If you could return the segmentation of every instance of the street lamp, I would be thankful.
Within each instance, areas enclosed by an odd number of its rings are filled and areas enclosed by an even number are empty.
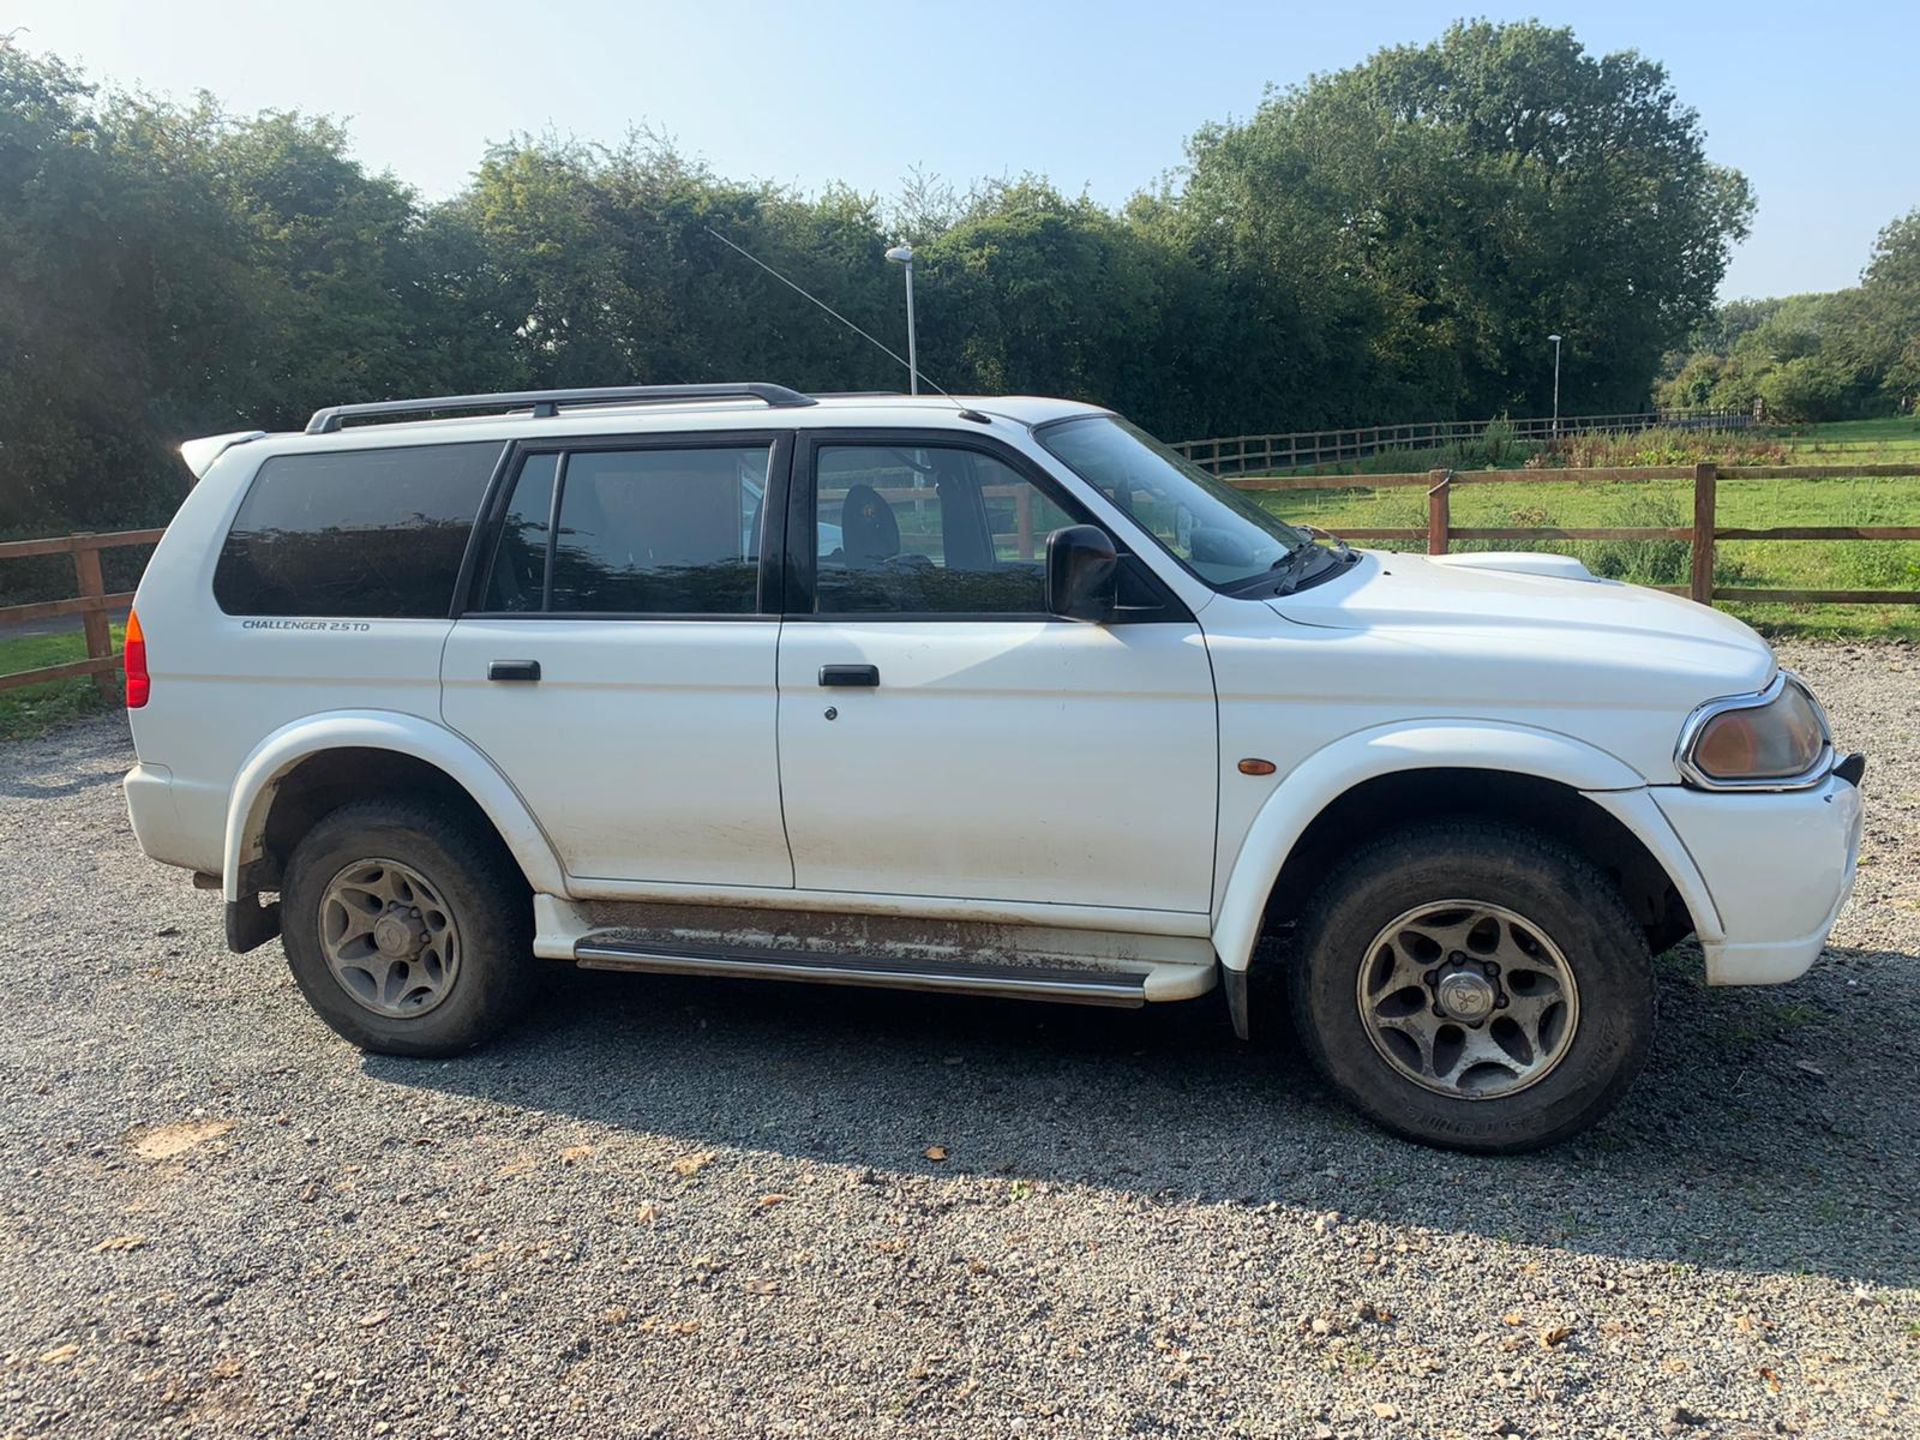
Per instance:
[[[904,269],[907,316],[910,383],[910,394],[919,394],[913,279],[914,252],[910,244],[900,244],[885,251],[885,260],[901,265]]]
[[[1554,369],[1552,419],[1552,433],[1557,440],[1559,432],[1559,412],[1560,364],[1562,336],[1556,333],[1546,337],[1554,344]]]

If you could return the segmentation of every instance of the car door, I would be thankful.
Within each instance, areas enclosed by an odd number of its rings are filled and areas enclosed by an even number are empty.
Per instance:
[[[472,607],[454,624],[442,661],[443,718],[487,754],[524,797],[572,876],[588,879],[785,888],[794,882],[780,810],[776,739],[777,605],[761,603],[760,542],[767,496],[783,497],[792,439],[785,434],[727,433],[525,445],[496,501],[491,544],[475,564]]]
[[[1011,448],[940,431],[917,434],[801,432],[788,520],[788,608],[779,654],[781,787],[797,886],[810,890],[1205,913],[1211,890],[1217,783],[1215,697],[1203,638],[1190,613],[1126,556],[1129,609],[1108,626],[1055,619],[1044,611],[1044,541],[1049,530],[1089,519],[1049,476]]]

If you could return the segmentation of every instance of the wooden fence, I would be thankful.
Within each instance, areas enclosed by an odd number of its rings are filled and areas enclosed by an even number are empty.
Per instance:
[[[1635,540],[1686,541],[1692,546],[1689,585],[1660,587],[1705,603],[1729,601],[1751,603],[1918,604],[1920,591],[1805,590],[1713,585],[1715,542],[1739,540],[1824,541],[1861,540],[1920,541],[1920,526],[1796,526],[1756,528],[1718,526],[1716,517],[1718,481],[1894,477],[1920,477],[1920,464],[1739,466],[1726,469],[1710,462],[1687,467],[1454,471],[1448,469],[1360,476],[1245,477],[1231,481],[1239,489],[1260,493],[1423,486],[1428,496],[1426,527],[1344,528],[1341,535],[1349,540],[1423,542],[1429,554],[1446,554],[1457,541],[1525,542]],[[1451,493],[1455,486],[1479,484],[1610,483],[1691,480],[1694,494],[1692,525],[1668,528],[1455,527],[1451,522]],[[132,601],[132,592],[105,592],[100,552],[109,549],[158,543],[163,529],[91,533],[0,543],[0,561],[61,554],[73,557],[76,597],[0,607],[0,628],[70,615],[81,616],[88,659],[0,675],[0,692],[77,676],[91,676],[104,695],[113,696],[120,657],[111,644],[110,612]],[[1034,555],[1037,539],[1026,486],[1016,490],[1016,530],[995,540],[1010,542],[1022,557]]]
[[[1920,464],[1795,465],[1722,467],[1709,462],[1687,467],[1647,467],[1454,472],[1448,469],[1348,477],[1324,476],[1245,478],[1232,481],[1236,488],[1259,492],[1425,486],[1428,498],[1428,522],[1425,528],[1341,528],[1342,537],[1351,540],[1425,541],[1428,554],[1445,555],[1454,541],[1532,541],[1678,540],[1691,544],[1689,585],[1659,587],[1704,603],[1731,601],[1749,603],[1920,604],[1920,590],[1805,590],[1751,587],[1716,587],[1713,582],[1715,543],[1724,540],[1830,541],[1842,540],[1920,541],[1920,526],[1797,526],[1764,528],[1720,527],[1716,520],[1718,479],[1771,480],[1879,477],[1920,477]],[[1682,528],[1453,527],[1449,497],[1454,486],[1467,484],[1602,483],[1691,480],[1694,489],[1693,524]]]
[[[111,698],[117,693],[114,675],[122,662],[112,643],[110,612],[132,601],[133,592],[105,593],[100,552],[107,549],[158,543],[164,529],[91,533],[0,543],[0,561],[68,553],[72,557],[77,595],[73,598],[0,607],[0,629],[30,622],[73,615],[81,616],[88,659],[0,675],[0,692],[72,677],[91,676],[102,694]]]
[[[1226,476],[1349,461],[1396,450],[1442,449],[1483,438],[1491,426],[1504,425],[1516,441],[1537,442],[1584,433],[1631,433],[1657,426],[1718,431],[1750,428],[1755,422],[1750,411],[1690,409],[1612,415],[1422,422],[1394,425],[1189,440],[1171,447],[1213,474]]]

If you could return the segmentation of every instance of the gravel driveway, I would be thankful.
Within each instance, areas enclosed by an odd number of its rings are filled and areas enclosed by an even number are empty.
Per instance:
[[[0,749],[6,1003],[0,1024],[0,1435],[1410,1436],[1920,1435],[1920,964],[1920,650],[1797,646],[1787,654],[1823,691],[1845,743],[1869,750],[1869,834],[1858,894],[1814,974],[1781,990],[1707,991],[1687,947],[1661,961],[1662,1030],[1653,1064],[1620,1112],[1587,1138],[1545,1156],[1493,1161],[1435,1153],[1387,1139],[1343,1112],[1280,1043],[1237,1047],[1215,1003],[1121,1012],[562,972],[536,1021],[504,1044],[452,1064],[362,1058],[308,1014],[275,947],[238,959],[222,950],[217,899],[141,859],[126,829],[117,782],[132,753],[117,717]]]

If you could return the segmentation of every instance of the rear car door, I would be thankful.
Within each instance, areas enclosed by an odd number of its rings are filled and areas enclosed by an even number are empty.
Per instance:
[[[788,519],[788,612],[780,646],[780,744],[784,807],[798,886],[803,889],[1205,913],[1210,905],[1217,787],[1215,697],[1204,641],[1192,615],[1131,556],[1123,557],[1123,613],[1110,625],[1082,624],[1049,616],[1044,605],[1044,547],[1049,530],[1089,519],[1050,477],[1014,449],[947,431],[851,434],[802,432]]]
[[[470,607],[452,628],[442,663],[444,719],[486,753],[520,792],[575,878],[711,886],[791,887],[793,876],[781,815],[775,734],[777,607],[763,602],[760,537],[770,497],[784,497],[792,437],[779,433],[730,432],[523,444],[493,505],[491,540],[477,552]]]

